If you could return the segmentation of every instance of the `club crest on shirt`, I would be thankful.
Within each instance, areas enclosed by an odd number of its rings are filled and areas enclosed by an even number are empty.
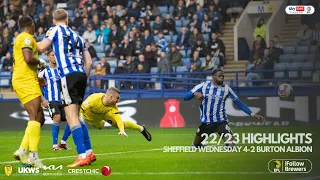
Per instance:
[[[50,31],[47,31],[46,36],[49,36],[50,35]]]

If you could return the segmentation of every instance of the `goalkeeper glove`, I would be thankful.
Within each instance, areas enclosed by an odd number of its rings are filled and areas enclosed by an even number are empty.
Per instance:
[[[46,61],[44,59],[38,58],[39,62],[39,65],[42,67],[46,67]]]

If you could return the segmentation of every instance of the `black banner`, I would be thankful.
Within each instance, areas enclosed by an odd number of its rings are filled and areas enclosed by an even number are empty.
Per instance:
[[[320,106],[320,96],[297,96],[286,99],[281,99],[278,97],[252,97],[240,98],[244,103],[248,105],[253,112],[262,115],[266,117],[266,121],[258,121],[248,116],[235,106],[230,99],[227,100],[225,106],[228,118],[232,126],[272,126],[305,125],[309,124],[312,125],[320,123],[320,113],[316,111]],[[179,99],[137,99],[123,100],[117,103],[123,119],[133,121],[139,124],[144,124],[149,127],[175,128],[176,127],[196,127],[200,124],[199,117],[200,112],[199,109],[199,101],[195,99],[190,101],[186,101]],[[24,129],[29,118],[27,113],[19,102],[0,102],[1,124],[0,129],[6,130],[19,129]],[[45,126],[52,124],[52,121],[47,110],[45,110],[46,119]]]

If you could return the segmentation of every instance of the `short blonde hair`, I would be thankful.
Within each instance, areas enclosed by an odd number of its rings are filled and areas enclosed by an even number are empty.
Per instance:
[[[119,89],[118,89],[114,87],[110,87],[107,91],[107,93],[111,93],[113,96],[115,93],[120,94],[120,93]]]
[[[68,12],[66,10],[62,9],[58,9],[53,12],[53,17],[55,21],[63,21],[68,19]]]

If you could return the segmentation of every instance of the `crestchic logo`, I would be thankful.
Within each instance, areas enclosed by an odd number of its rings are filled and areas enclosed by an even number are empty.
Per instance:
[[[134,116],[135,115],[137,111],[136,107],[128,105],[137,103],[137,100],[125,100],[123,101],[122,101],[117,104],[123,120],[127,120],[137,123],[137,121],[131,116]],[[17,111],[10,114],[10,118],[11,117],[15,119],[19,119],[28,121],[29,119],[28,113],[24,110],[20,111]],[[50,116],[48,109],[44,109],[45,120],[45,124],[53,124],[53,122]],[[105,126],[110,126],[109,123],[106,123]],[[20,106],[24,109],[23,105],[21,103]]]

